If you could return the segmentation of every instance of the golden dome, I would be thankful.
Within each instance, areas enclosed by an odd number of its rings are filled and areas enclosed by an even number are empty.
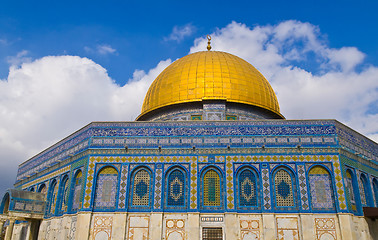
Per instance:
[[[138,118],[147,113],[159,108],[175,104],[191,102],[196,102],[204,100],[225,100],[229,102],[241,103],[260,107],[281,116],[278,102],[275,94],[269,83],[259,71],[246,61],[234,55],[225,52],[213,51],[203,51],[194,53],[186,56],[174,62],[163,71],[154,81],[151,85],[145,97],[141,114]]]

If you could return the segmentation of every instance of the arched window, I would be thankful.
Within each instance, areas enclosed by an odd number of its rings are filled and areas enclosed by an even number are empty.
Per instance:
[[[48,201],[49,205],[48,211],[48,215],[52,215],[55,214],[56,205],[58,189],[58,185],[56,180],[54,179],[50,185],[49,192],[49,197]]]
[[[293,181],[292,177],[288,171],[284,169],[278,169],[274,175],[275,200],[275,206],[279,208],[284,207],[295,207],[294,188]]]
[[[9,211],[10,196],[9,192],[6,192],[4,196],[3,197],[2,201],[0,203],[0,214],[2,214],[7,215]],[[2,235],[2,228],[0,228],[0,238]]]
[[[108,166],[110,167],[105,167],[98,173],[95,192],[95,196],[94,207],[97,209],[110,209],[115,208],[116,202],[116,197],[118,177],[118,173],[116,169],[112,167]]]
[[[257,207],[258,203],[257,198],[258,200],[258,197],[257,182],[255,173],[249,169],[242,169],[239,173],[237,179],[237,188],[239,204],[239,207]]]
[[[356,200],[355,193],[354,189],[353,184],[352,174],[350,170],[347,170],[346,173],[346,187],[348,194],[348,198],[351,208],[353,211],[357,211]]]
[[[134,206],[143,206],[148,207],[150,206],[151,184],[151,175],[149,171],[143,168],[141,168],[135,172],[132,181],[133,181],[133,185],[131,203]]]
[[[308,175],[310,188],[311,200],[312,209],[317,210],[334,210],[335,208],[334,197],[332,183],[330,175],[328,171],[324,168],[320,166],[315,166],[309,171]]]
[[[217,207],[221,206],[221,179],[219,173],[213,169],[211,169],[206,171],[203,175],[202,180],[202,197],[203,195],[202,203],[204,207]]]
[[[370,197],[371,196],[370,193],[371,192],[370,190],[369,183],[365,174],[361,174],[360,178],[361,188],[360,186],[361,190],[360,188],[361,202],[363,207],[370,206],[372,206],[373,205]]]
[[[378,180],[374,178],[373,181],[373,188],[374,192],[375,200],[376,207],[378,207]]]
[[[76,211],[81,208],[82,202],[82,185],[83,179],[82,172],[83,171],[79,170],[75,173],[74,181],[73,182],[72,195],[72,204],[71,211],[75,212]]]
[[[46,186],[43,182],[38,188],[37,192],[40,192],[45,194],[47,190]]]
[[[166,203],[167,207],[184,207],[186,203],[186,181],[184,172],[181,169],[175,168],[167,174],[166,181]]]
[[[45,197],[45,201],[47,198],[47,193],[46,195],[47,191],[47,188],[45,184],[43,183],[37,188],[37,192],[43,193]]]
[[[60,195],[59,199],[60,205],[59,209],[59,213],[63,213],[67,211],[68,193],[68,188],[69,190],[68,183],[69,182],[68,179],[69,179],[67,175],[65,176],[64,176],[61,182],[60,186],[59,195]]]
[[[34,187],[32,187],[29,189],[30,192],[34,192],[35,191]]]

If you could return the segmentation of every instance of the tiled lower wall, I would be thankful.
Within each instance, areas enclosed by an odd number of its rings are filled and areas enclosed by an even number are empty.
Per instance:
[[[348,214],[300,214],[285,215],[281,214],[262,214],[258,215],[244,214],[186,214],[138,213],[128,214],[124,213],[102,214],[82,213],[74,216],[67,216],[43,221],[40,228],[39,239],[80,239],[101,240],[120,239],[135,240],[140,239],[173,240],[188,239],[192,240],[201,239],[205,228],[217,228],[222,230],[223,239],[263,239],[267,240],[276,239],[282,240],[309,239],[323,240],[328,239],[342,240],[351,239],[366,240],[374,239],[374,233],[370,233],[368,223],[371,229],[378,229],[378,221],[366,220],[362,217],[358,217]],[[23,228],[15,228],[14,234],[19,236],[18,230]]]

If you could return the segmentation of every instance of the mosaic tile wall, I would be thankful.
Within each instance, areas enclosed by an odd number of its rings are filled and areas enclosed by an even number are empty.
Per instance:
[[[324,209],[334,210],[334,198],[333,194],[332,182],[329,174],[323,167],[316,166],[310,170],[309,175],[309,181],[311,197],[311,202],[313,210],[326,210]]]
[[[372,181],[373,189],[375,200],[375,207],[378,207],[378,179],[377,181],[376,179]]]
[[[95,209],[113,209],[115,208],[116,200],[117,186],[118,178],[118,174],[113,174],[109,173],[111,174],[99,174],[97,181],[95,192],[96,193],[95,197],[94,206]]]
[[[352,211],[357,211],[356,195],[355,190],[353,183],[352,175],[349,170],[346,173],[346,180],[345,178],[347,193],[349,194],[347,194],[350,206]]]
[[[177,169],[172,171],[169,175],[167,183],[167,206],[180,207],[185,207],[185,199],[186,195],[185,191],[186,187],[185,181],[185,177],[184,173]]]
[[[50,150],[56,154],[46,160],[52,169],[37,176],[30,177],[30,181],[22,180],[22,188],[36,187],[53,178],[59,178],[70,171],[71,177],[77,157],[60,158],[59,162],[72,163],[55,170],[52,166],[57,156],[64,156],[67,151],[75,153],[80,152],[87,162],[83,169],[82,184],[70,184],[69,200],[73,202],[72,208],[86,211],[112,209],[123,211],[135,211],[139,209],[147,211],[175,211],[178,206],[184,211],[198,211],[206,207],[218,206],[213,211],[241,212],[254,210],[286,212],[300,211],[307,212],[348,211],[346,189],[343,174],[346,164],[353,169],[360,169],[368,174],[369,179],[374,179],[378,174],[374,160],[377,152],[363,136],[353,133],[335,121],[272,121],[268,121],[149,123],[93,123],[33,159],[42,159],[50,154]],[[356,141],[367,149],[362,155],[354,156],[350,150],[339,145],[339,140],[345,142]],[[307,173],[309,165],[319,163],[327,167],[331,174],[326,176]],[[118,172],[110,179],[96,174],[100,168],[108,165],[116,165]],[[169,179],[166,170],[175,165],[187,170],[182,176]],[[149,174],[148,178],[133,176],[133,171],[144,165]],[[219,169],[220,175],[211,177],[200,175],[208,167]],[[24,171],[30,163],[28,162],[20,167],[20,178],[30,170],[35,171],[34,167]],[[255,171],[242,174],[238,171],[247,165]],[[280,167],[292,170],[289,175],[276,171]],[[100,200],[104,196],[112,201],[110,205],[102,204]],[[189,191],[181,190],[186,181]],[[91,141],[84,145],[86,137],[91,137]],[[113,183],[105,188],[97,185]],[[340,159],[339,155],[347,156],[348,160]],[[353,145],[349,146],[355,150],[360,149]],[[361,193],[366,189],[355,189]],[[57,146],[66,146],[66,150]],[[94,149],[85,150],[89,146]],[[364,158],[370,156],[370,161]],[[331,198],[336,201],[327,201]]]
[[[126,200],[128,177],[128,166],[123,164],[121,172],[121,177],[119,189],[119,193],[118,208],[121,209],[125,209],[126,207]]]
[[[246,207],[257,206],[257,183],[256,178],[254,174],[251,170],[247,169],[245,169],[240,173],[238,181],[239,202],[239,206],[244,207]]]
[[[361,203],[363,207],[367,206],[367,201],[368,197],[366,196],[367,192],[366,190],[365,192],[365,187],[366,185],[364,181],[364,180],[361,175],[358,178],[358,184],[360,195]]]
[[[82,171],[80,171],[76,173],[74,184],[75,183],[73,190],[73,195],[72,211],[77,211],[80,207],[81,209],[81,202],[82,204],[81,197],[83,181]]]
[[[69,194],[68,196],[69,190],[69,181],[68,176],[64,178],[63,178],[60,190],[60,197],[59,201],[60,201],[59,213],[61,214],[67,211],[68,200]]]
[[[342,178],[338,181],[339,172],[335,170],[333,179],[328,172],[313,170],[325,168],[313,166],[320,163],[336,170],[340,169],[337,155],[278,155],[267,154],[263,155],[236,155],[180,156],[156,156],[152,155],[142,156],[105,156],[89,158],[88,167],[88,174],[86,178],[86,188],[84,192],[84,200],[83,209],[99,211],[108,209],[113,210],[144,211],[142,207],[147,211],[163,211],[162,203],[173,208],[164,208],[164,211],[200,211],[202,207],[196,206],[199,200],[208,210],[215,206],[214,211],[251,212],[264,208],[263,212],[272,210],[271,203],[274,199],[274,211],[280,212],[305,210],[304,203],[306,203],[308,212],[324,212],[345,211],[342,207],[344,192],[336,191],[332,197],[331,188],[335,183],[336,189],[343,188]],[[71,185],[75,190],[70,198],[73,202],[72,207],[80,208],[81,183],[75,179],[75,185]],[[115,170],[112,180],[99,174],[95,177],[95,169],[116,165],[120,173]],[[208,172],[214,174],[209,177],[205,174],[200,182],[205,183],[202,187],[198,185],[199,174],[209,166],[219,168],[224,177],[220,177],[214,170]],[[103,184],[107,180],[113,181],[107,194],[103,192],[103,187],[94,187],[92,183]],[[146,168],[144,176],[132,176],[134,168],[140,172],[141,166],[149,167],[153,172],[148,173]],[[182,184],[187,177],[190,182],[190,190],[187,195]],[[293,177],[281,167],[288,169],[297,169]],[[175,172],[175,166],[180,166],[181,169],[187,169],[188,173],[184,172]],[[110,201],[103,205],[99,199],[105,196]],[[249,170],[245,171],[245,167],[257,169],[255,174]],[[260,204],[258,195],[260,191],[264,196]],[[224,193],[228,202],[222,203],[221,198]],[[296,179],[298,179],[299,188],[294,187]],[[301,204],[297,205],[295,201],[297,195]],[[338,208],[333,201],[337,195]],[[231,200],[235,199],[235,205],[230,205]],[[170,178],[166,169],[173,173]],[[84,203],[88,203],[89,207],[85,208]],[[123,199],[115,205],[117,199]],[[207,191],[204,187],[207,182]],[[222,185],[221,180],[227,184]],[[82,175],[79,179],[83,179]],[[309,191],[305,191],[308,187]],[[233,198],[229,198],[230,194]]]
[[[303,164],[297,164],[297,174],[299,182],[299,187],[301,206],[302,210],[309,210],[309,205],[308,190],[307,192],[308,187],[307,183],[305,165]]]
[[[154,209],[161,209],[162,207],[162,201],[161,203],[162,197],[163,178],[162,175],[163,173],[162,164],[157,164],[156,168],[155,169],[155,180],[154,189],[155,187],[154,196]]]
[[[46,214],[47,216],[51,216],[51,215],[55,214],[56,205],[57,201],[58,190],[59,182],[56,180],[52,180],[52,184],[51,182],[48,192],[49,190],[48,204],[46,210]]]
[[[339,136],[339,140],[342,145],[378,163],[378,151],[375,144],[371,141],[363,136],[353,131],[336,121],[328,120],[303,120],[299,121],[293,120],[278,121],[274,120],[261,120],[257,121],[204,122],[203,122],[168,122],[164,123],[150,122],[96,122],[90,124],[42,152],[21,165],[18,171],[17,180],[18,182],[59,163],[63,161],[69,162],[72,156],[89,148],[95,146],[119,146],[123,147],[126,144],[141,144],[136,140],[142,137],[148,137],[144,143],[155,147],[154,142],[161,145],[165,143],[163,140],[160,144],[161,137],[186,136],[184,137],[196,136],[207,137],[216,136],[241,136],[245,137],[254,136],[244,144],[255,145],[261,143],[279,145],[300,143],[302,145],[334,145],[338,143],[334,136]],[[274,138],[282,138],[285,142],[278,141],[270,142],[268,136],[275,136]],[[300,137],[298,142],[288,140],[289,136],[296,136]],[[185,145],[181,140],[174,144]],[[98,137],[107,137],[102,139],[95,139]],[[173,144],[169,140],[166,144]],[[127,140],[131,138],[131,143]],[[301,136],[307,136],[302,139]],[[148,139],[152,140],[150,144]],[[88,140],[92,137],[92,141]],[[257,141],[253,140],[255,137]]]

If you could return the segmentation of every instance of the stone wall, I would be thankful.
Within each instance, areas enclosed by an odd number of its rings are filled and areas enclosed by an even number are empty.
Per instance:
[[[223,239],[259,239],[263,240],[280,239],[289,240],[293,239],[340,240],[370,240],[377,239],[378,222],[349,214],[248,214],[235,214],[229,213],[225,214],[171,213],[167,214],[159,213],[80,213],[75,215],[53,218],[42,222],[39,234],[39,240],[61,239],[100,240],[120,239],[135,240],[140,239],[163,240],[178,240],[183,239],[200,240],[208,228],[217,229],[221,232]],[[27,225],[23,223],[15,225],[13,239],[21,239],[23,229]]]

